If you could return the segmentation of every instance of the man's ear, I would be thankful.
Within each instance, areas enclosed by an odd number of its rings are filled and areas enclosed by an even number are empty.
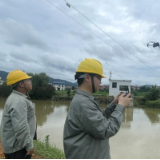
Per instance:
[[[90,75],[88,74],[86,74],[84,80],[85,78],[85,81],[89,82],[90,80]]]
[[[19,86],[22,87],[24,87],[24,82],[20,81],[22,82],[19,82]]]

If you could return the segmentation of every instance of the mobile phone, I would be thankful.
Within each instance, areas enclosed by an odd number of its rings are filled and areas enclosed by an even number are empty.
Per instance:
[[[128,95],[129,93],[129,85],[127,89],[127,90],[124,96],[124,97]],[[131,96],[128,97],[131,98]]]

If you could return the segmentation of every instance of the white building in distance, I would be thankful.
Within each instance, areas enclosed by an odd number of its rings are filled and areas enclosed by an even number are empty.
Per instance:
[[[113,80],[109,79],[109,96],[115,96],[113,97],[117,96],[120,92],[125,92],[129,90],[130,93],[131,91],[131,80]]]
[[[1,76],[0,79],[0,85],[2,85],[4,81],[1,79]]]
[[[65,90],[65,82],[53,82],[53,86],[55,89],[56,90]]]

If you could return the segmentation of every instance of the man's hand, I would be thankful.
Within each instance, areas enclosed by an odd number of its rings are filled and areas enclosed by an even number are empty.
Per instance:
[[[34,152],[34,148],[32,148],[32,149],[28,151],[26,155],[32,155]]]
[[[114,99],[113,102],[116,106],[118,104],[119,98],[119,96],[123,93],[118,94]]]
[[[131,93],[127,94],[128,95],[124,97],[125,93],[121,94],[119,97],[118,104],[119,104],[125,107],[128,107],[130,103],[132,100],[132,98],[128,98],[131,96]]]

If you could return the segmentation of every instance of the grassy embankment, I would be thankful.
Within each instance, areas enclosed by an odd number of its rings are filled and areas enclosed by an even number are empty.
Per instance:
[[[32,155],[32,159],[65,159],[65,156],[63,151],[59,149],[55,146],[51,145],[49,142],[49,136],[48,134],[45,138],[45,142],[39,141],[41,140],[34,141],[34,154]],[[3,153],[1,143],[0,144],[0,159],[4,159],[5,158]]]
[[[65,156],[63,151],[59,149],[55,146],[51,145],[49,142],[49,136],[48,134],[45,138],[45,142],[39,141],[41,140],[34,141],[34,146],[35,154],[39,155],[39,156],[44,158],[45,159],[65,159]]]
[[[56,94],[54,96],[66,97],[69,96],[67,92],[67,90],[60,90],[62,91],[58,90],[60,91],[55,91]],[[96,93],[93,93],[93,96],[96,97],[107,96],[108,94],[108,92],[104,91],[99,91],[101,90],[97,91]],[[75,95],[75,91],[70,91],[70,97],[73,97]]]

